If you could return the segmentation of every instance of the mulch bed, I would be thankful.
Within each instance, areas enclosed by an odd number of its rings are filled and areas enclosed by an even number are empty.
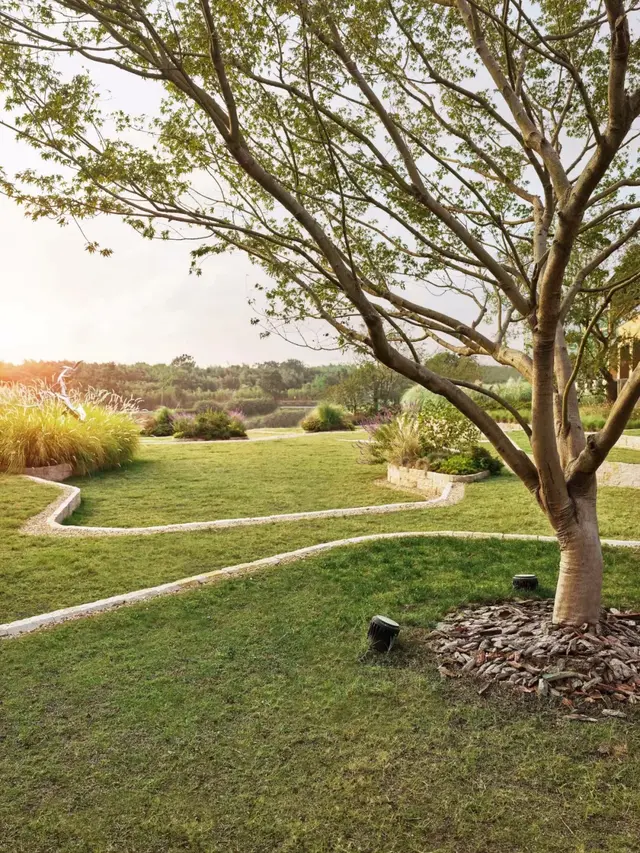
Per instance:
[[[544,600],[522,600],[494,605],[474,606],[449,614],[428,637],[428,644],[437,657],[442,678],[469,676],[478,680],[481,695],[493,684],[499,683],[521,694],[533,694],[554,699],[569,712],[568,719],[594,721],[598,719],[588,714],[598,713],[606,717],[624,717],[624,704],[640,704],[640,613],[622,613],[614,609],[603,610],[599,626],[564,627],[552,625],[553,602]]]

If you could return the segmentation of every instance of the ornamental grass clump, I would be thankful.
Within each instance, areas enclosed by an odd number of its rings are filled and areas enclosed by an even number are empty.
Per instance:
[[[361,443],[361,448],[368,456],[368,460],[372,463],[387,463],[409,467],[415,467],[423,455],[418,418],[413,414],[409,413],[403,413],[389,421],[380,423],[370,434],[370,441]]]
[[[132,417],[135,407],[131,402],[105,392],[91,391],[78,400],[87,416],[82,420],[52,391],[45,387],[31,387],[11,385],[0,387],[0,470],[10,473],[21,473],[25,468],[42,467],[67,463],[72,466],[74,474],[82,475],[123,465],[131,461],[139,444],[139,429]]]
[[[305,418],[301,421],[300,425],[303,430],[310,432],[338,431],[353,430],[355,429],[354,425],[349,416],[343,408],[339,406],[326,403],[321,403]]]

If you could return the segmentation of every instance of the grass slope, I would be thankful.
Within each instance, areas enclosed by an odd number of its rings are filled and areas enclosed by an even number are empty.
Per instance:
[[[0,476],[0,623],[67,606],[318,543],[369,533],[437,529],[537,533],[547,534],[551,532],[535,501],[513,475],[506,473],[499,477],[468,486],[463,502],[455,506],[389,514],[275,524],[216,531],[138,537],[73,539],[25,536],[19,533],[22,522],[45,507],[55,494],[53,486],[38,485],[23,478]],[[632,489],[600,489],[600,520],[603,536],[625,539],[638,538],[638,492]],[[615,559],[612,551],[606,560]],[[382,494],[394,494],[381,489]]]
[[[552,587],[556,560],[554,547],[535,543],[406,540],[337,551],[302,563],[82,621],[0,645],[0,827],[2,853],[104,853],[108,851],[216,853],[408,853],[586,853],[633,853],[640,833],[640,727],[622,720],[590,725],[563,723],[548,709],[478,697],[470,685],[441,681],[419,643],[418,626],[427,626],[460,601],[506,596],[514,569],[526,566],[539,574],[546,592]],[[605,586],[607,602],[640,606],[638,553],[610,554]],[[361,660],[368,618],[379,611],[398,619],[404,626],[401,644],[387,661]]]
[[[69,523],[105,526],[140,526],[308,511],[416,500],[415,496],[402,491],[381,488],[374,482],[386,476],[386,466],[359,464],[360,452],[356,444],[328,435],[279,441],[247,442],[193,443],[167,447],[163,444],[144,444],[135,463],[121,470],[69,481],[81,487],[83,503]]]

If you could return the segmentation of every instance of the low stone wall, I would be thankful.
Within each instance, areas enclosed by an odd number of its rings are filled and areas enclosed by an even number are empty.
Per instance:
[[[640,489],[640,465],[636,464],[605,461],[597,471],[597,481],[600,486],[622,487]]]
[[[72,475],[73,471],[72,465],[68,463],[41,467],[26,468],[23,473],[27,476],[36,477],[45,480],[55,482],[62,482],[67,479]]]
[[[629,449],[640,450],[640,436],[622,435],[615,444],[616,448],[622,448]]]
[[[488,470],[469,475],[452,475],[420,469],[389,464],[387,470],[387,479],[389,483],[399,487],[418,491],[426,496],[432,497],[440,494],[447,483],[467,483],[485,479],[490,476]]]
[[[605,461],[597,470],[596,475],[598,485],[608,487],[616,487],[640,489],[640,464]],[[636,436],[622,436],[615,445],[616,448],[625,447],[632,449],[640,449],[640,446],[632,443],[628,444],[622,443],[622,439],[633,442],[638,440],[640,437]],[[530,452],[528,455],[533,461],[533,456]]]

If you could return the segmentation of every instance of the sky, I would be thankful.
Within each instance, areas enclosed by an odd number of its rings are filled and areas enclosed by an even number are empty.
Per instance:
[[[124,224],[106,219],[83,224],[88,237],[115,251],[109,259],[86,253],[84,238],[75,226],[61,227],[50,221],[31,222],[12,201],[0,197],[0,256],[2,260],[1,290],[0,361],[20,362],[25,359],[137,362],[165,362],[182,353],[192,354],[200,365],[266,361],[299,358],[311,365],[344,360],[340,352],[318,352],[289,343],[276,336],[260,340],[260,329],[249,323],[254,314],[247,301],[255,295],[253,285],[267,277],[239,253],[207,259],[201,278],[189,274],[189,244],[145,240]]]
[[[268,282],[267,276],[239,253],[208,258],[199,277],[189,274],[191,243],[147,241],[125,224],[105,217],[82,224],[87,238],[114,250],[108,259],[85,251],[86,240],[75,226],[60,227],[51,220],[29,221],[15,203],[0,195],[0,361],[20,362],[26,359],[165,363],[184,352],[193,356],[199,365],[247,363],[298,358],[311,365],[351,359],[337,350],[319,351],[290,343],[275,335],[261,340],[260,329],[249,322],[256,314],[247,301],[258,296],[253,285]],[[113,103],[134,113],[153,110],[162,93],[158,87],[135,79],[123,79],[118,72],[102,67],[91,71]],[[1,164],[8,174],[29,166],[39,168],[37,155],[4,129],[0,131]],[[303,328],[306,341],[317,343],[324,330],[319,324]],[[74,71],[78,70],[77,60],[69,60]],[[296,340],[295,329],[287,335]]]
[[[147,241],[125,224],[106,217],[83,223],[86,239],[74,225],[59,227],[54,221],[29,221],[13,201],[0,196],[0,250],[2,261],[0,280],[0,360],[18,363],[26,359],[167,363],[181,353],[191,354],[199,365],[247,363],[298,358],[311,365],[352,360],[352,356],[333,349],[329,351],[300,347],[275,335],[261,339],[260,328],[249,321],[257,315],[247,302],[258,297],[253,285],[268,282],[266,274],[238,252],[206,259],[200,278],[189,274],[191,242]],[[124,76],[107,66],[91,67],[92,76],[100,85],[106,101],[133,113],[154,111],[163,91],[152,83]],[[2,128],[0,135],[1,164],[8,174],[31,166],[37,170],[42,166],[35,152]],[[326,341],[324,324],[316,323],[302,328],[306,342]],[[468,302],[450,295],[443,306],[467,320]],[[89,254],[84,247],[88,239],[114,251],[110,258]],[[61,59],[73,72],[79,70],[78,59]],[[295,329],[290,329],[287,337],[300,340]],[[421,291],[413,295],[420,302],[425,296]]]

